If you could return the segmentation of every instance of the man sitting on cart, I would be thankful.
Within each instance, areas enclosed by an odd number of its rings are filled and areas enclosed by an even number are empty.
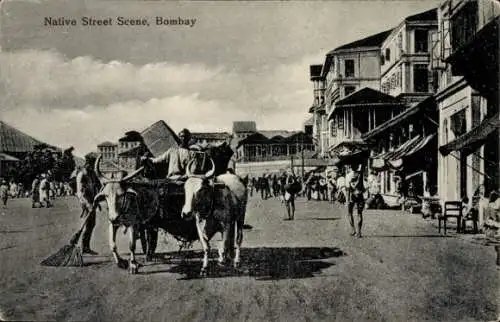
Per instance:
[[[143,161],[147,159],[154,164],[161,163],[166,163],[167,173],[166,178],[172,181],[181,181],[185,180],[186,168],[190,160],[195,157],[195,152],[189,149],[189,144],[191,140],[191,134],[189,130],[183,129],[179,134],[180,143],[179,146],[175,146],[170,148],[163,154],[155,158],[151,158],[143,157]]]

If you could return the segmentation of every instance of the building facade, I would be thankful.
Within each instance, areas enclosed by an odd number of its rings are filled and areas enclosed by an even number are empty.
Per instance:
[[[381,44],[393,30],[388,30],[336,48],[327,54],[322,70],[322,76],[325,80],[325,101],[328,139],[326,141],[328,156],[332,158],[344,158],[367,150],[360,136],[380,124],[388,120],[394,111],[399,112],[401,104],[397,99],[380,91],[381,63],[380,56]]]
[[[436,97],[440,112],[439,123],[438,185],[439,195],[442,200],[460,200],[463,196],[472,197],[477,196],[482,187],[486,194],[499,188],[499,174],[500,170],[499,153],[499,136],[498,129],[500,121],[499,117],[498,90],[498,34],[500,10],[500,2],[491,0],[470,1],[460,0],[448,0],[442,2],[439,8],[439,30],[434,40],[441,63],[442,72],[440,76],[439,87]]]
[[[97,149],[99,154],[102,157],[103,161],[116,161],[118,157],[118,144],[107,141],[97,145]]]
[[[381,57],[381,91],[401,99],[408,103],[421,101],[434,92],[437,86],[437,76],[431,68],[431,37],[437,30],[438,23],[437,18],[437,9],[432,9],[406,18],[396,27],[391,32],[381,46],[380,59]]]

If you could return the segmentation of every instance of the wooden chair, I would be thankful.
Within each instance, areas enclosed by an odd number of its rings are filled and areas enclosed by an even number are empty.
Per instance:
[[[472,202],[472,206],[468,213],[464,214],[463,213],[463,217],[461,225],[462,232],[465,233],[466,231],[467,226],[466,225],[467,221],[472,221],[473,223],[473,233],[476,234],[478,233],[479,211],[479,201],[480,197],[473,197]]]
[[[447,229],[446,225],[448,217],[449,218],[456,218],[457,224],[457,233],[461,232],[460,231],[462,220],[463,215],[462,202],[460,201],[448,201],[444,203],[444,207],[443,212],[438,218],[438,230],[440,234],[441,230],[441,221],[445,222],[444,223],[444,234],[446,234]]]

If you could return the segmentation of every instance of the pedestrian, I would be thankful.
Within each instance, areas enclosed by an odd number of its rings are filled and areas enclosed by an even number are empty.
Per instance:
[[[1,183],[0,184],[0,198],[2,201],[4,207],[6,207],[9,193],[9,187],[6,181],[2,179]]]
[[[98,253],[90,249],[90,241],[96,222],[96,210],[93,203],[95,197],[101,188],[101,184],[94,170],[94,167],[96,160],[92,155],[87,155],[85,158],[85,166],[77,173],[76,180],[76,194],[81,205],[83,217],[86,213],[89,216],[84,228],[82,239],[82,252],[86,254],[96,255]]]
[[[362,237],[361,233],[363,220],[362,214],[364,209],[365,204],[364,195],[366,190],[362,174],[362,165],[358,165],[353,167],[350,172],[346,176],[346,199],[348,210],[347,218],[351,228],[351,236]],[[356,223],[354,220],[354,212],[356,209]]]
[[[297,193],[301,191],[302,188],[294,174],[292,170],[288,175],[286,173],[284,174],[286,183],[284,187],[284,194],[283,198],[288,216],[285,220],[294,220],[295,210],[295,198]]]
[[[50,194],[49,196],[50,190],[50,183],[48,178],[46,174],[42,174],[40,183],[39,188],[39,198],[41,207],[45,207],[50,208],[52,205],[50,201]]]
[[[40,202],[39,188],[40,184],[40,176],[38,175],[36,175],[32,183],[31,195],[32,199],[32,208],[35,208],[36,204],[38,204],[41,206],[42,206]]]

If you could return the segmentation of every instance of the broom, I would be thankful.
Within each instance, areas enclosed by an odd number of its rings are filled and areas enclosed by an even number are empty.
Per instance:
[[[87,213],[79,229],[72,237],[69,242],[69,244],[65,245],[54,254],[48,257],[40,263],[42,266],[63,267],[83,267],[83,259],[82,252],[80,248],[77,244],[80,238],[82,232],[87,222],[88,221],[93,210]],[[82,216],[85,211],[85,209],[82,209]]]

